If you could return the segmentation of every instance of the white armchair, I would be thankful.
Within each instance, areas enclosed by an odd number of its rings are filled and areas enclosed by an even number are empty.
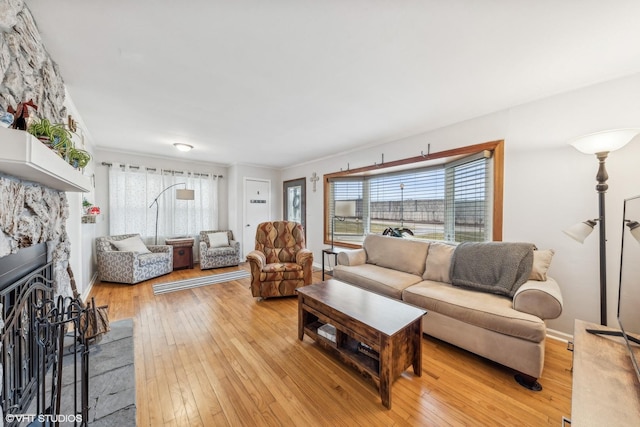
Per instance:
[[[240,252],[240,243],[234,240],[232,231],[228,230],[209,230],[200,232],[199,254],[200,258],[200,266],[202,270],[207,269],[229,266],[236,266],[239,264]],[[212,237],[216,241],[211,241]]]
[[[173,247],[168,245],[154,245],[144,246],[139,234],[121,235],[101,237],[96,239],[96,247],[98,270],[98,279],[101,281],[133,284],[169,273],[173,270]],[[139,245],[133,248],[122,247],[121,243],[126,239],[130,239]],[[121,246],[120,250],[116,245]]]

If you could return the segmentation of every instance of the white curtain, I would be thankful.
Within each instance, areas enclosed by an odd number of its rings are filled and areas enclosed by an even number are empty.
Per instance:
[[[197,236],[201,230],[218,229],[218,179],[215,175],[198,174],[185,171],[164,171],[126,165],[113,164],[109,170],[109,203],[110,235],[139,233],[147,243],[153,244],[156,231],[156,208],[158,220],[157,224],[158,244],[163,243],[166,238],[182,236]],[[175,189],[194,189],[194,200],[177,200]],[[153,203],[157,196],[157,204]]]

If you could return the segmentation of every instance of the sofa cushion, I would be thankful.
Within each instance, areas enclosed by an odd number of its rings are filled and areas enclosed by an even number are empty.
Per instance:
[[[425,242],[394,237],[370,234],[366,236],[363,245],[367,255],[367,263],[373,264],[382,267],[390,268],[399,271],[421,276],[424,272],[429,243]]]
[[[260,273],[260,281],[298,280],[304,277],[303,267],[295,263],[274,263],[265,265]]]
[[[503,334],[538,343],[544,340],[546,332],[545,324],[541,319],[535,316],[515,310],[512,306],[512,300],[508,297],[466,289],[435,281],[424,281],[406,288],[402,293],[402,298],[405,302],[425,308],[466,323]]]
[[[112,240],[111,243],[116,247],[118,251],[127,252],[137,252],[143,254],[147,254],[151,252],[146,246],[143,242],[140,236],[135,236],[120,240]]]
[[[455,249],[455,245],[435,242],[431,242],[428,251],[423,279],[428,280],[432,280],[447,283],[451,283],[450,273],[451,261],[453,253]]]
[[[546,250],[533,250],[533,264],[531,273],[529,278],[530,280],[545,281],[547,280],[547,272],[550,266],[551,261],[555,252],[551,249]]]
[[[370,264],[350,266],[338,265],[334,268],[334,278],[366,289],[380,294],[392,297],[397,299],[401,299],[403,290],[408,287],[421,281],[421,277],[416,275]],[[390,238],[394,240],[399,238]]]
[[[213,248],[224,247],[229,246],[229,241],[228,234],[225,230],[221,232],[208,233],[209,247]]]
[[[206,251],[206,255],[209,256],[235,255],[237,251],[236,247],[228,246],[226,247],[219,247],[208,249]]]
[[[167,253],[148,253],[146,254],[142,254],[138,257],[138,261],[140,266],[144,266],[153,264],[158,263],[163,263],[167,261],[167,259],[171,259]]]

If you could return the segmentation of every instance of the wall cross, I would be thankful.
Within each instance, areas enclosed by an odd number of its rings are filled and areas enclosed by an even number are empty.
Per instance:
[[[313,172],[312,177],[311,175],[310,180],[313,184],[313,192],[316,192],[316,186],[317,180],[318,182],[320,178],[317,176],[316,172]]]

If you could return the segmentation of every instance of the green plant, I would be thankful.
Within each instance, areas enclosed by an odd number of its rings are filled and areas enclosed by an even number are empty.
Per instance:
[[[29,127],[28,132],[44,142],[49,141],[48,145],[62,157],[67,159],[68,151],[73,147],[73,143],[71,139],[71,133],[60,123],[52,124],[47,118],[34,121]]]
[[[87,151],[73,147],[68,150],[66,159],[70,164],[76,168],[80,169],[86,167],[91,159],[91,155]]]
[[[68,159],[69,151],[74,148],[74,146],[71,133],[65,128],[63,124],[56,124],[52,126],[52,135],[53,149],[63,158]]]
[[[87,200],[87,199],[83,197],[83,206],[84,208],[88,208],[92,206],[93,206],[93,204]]]
[[[44,142],[61,157],[74,167],[80,169],[85,167],[91,159],[91,155],[87,151],[76,148],[73,142],[71,132],[61,123],[51,123],[47,118],[34,121],[29,127],[28,132]]]
[[[52,128],[53,126],[49,120],[44,118],[42,119],[33,121],[28,128],[28,132],[37,138],[42,139],[52,139]]]

